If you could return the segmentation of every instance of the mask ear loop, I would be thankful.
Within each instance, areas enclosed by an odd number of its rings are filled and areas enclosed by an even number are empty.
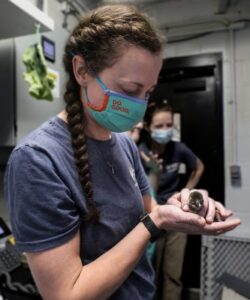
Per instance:
[[[99,77],[100,76],[96,76],[96,80],[100,85],[104,92],[104,98],[101,105],[99,106],[95,105],[91,103],[89,98],[87,88],[84,89],[84,91],[87,102],[88,107],[89,107],[94,110],[100,112],[106,109],[108,104],[109,98],[109,90]]]
[[[100,106],[94,105],[91,103],[89,97],[88,98],[87,88],[84,88],[84,95],[87,102],[87,106],[92,109],[96,111],[100,112],[106,109],[108,103],[109,97],[109,91],[108,89],[98,76],[96,76],[96,79],[97,81],[100,85],[104,91],[105,95],[104,94],[104,99],[101,105]],[[70,56],[75,57],[73,56],[78,55],[75,52],[71,51],[69,52],[68,52]]]
[[[105,94],[104,97],[103,101],[101,106],[97,106],[90,103],[87,92],[87,88],[85,92],[87,99],[87,103],[88,107],[92,108],[93,110],[101,112],[102,111],[106,109],[109,99],[109,90],[103,82],[99,77],[100,76],[96,76],[96,79],[99,84],[103,90]]]
[[[99,84],[102,88],[104,90],[105,94],[107,93],[108,95],[109,91],[109,90],[104,83],[100,78],[99,76],[96,76],[96,79]]]
[[[105,110],[107,106],[109,99],[109,90],[106,86],[98,76],[96,76],[96,79],[99,84],[103,90],[105,94],[101,105],[99,106],[91,104],[89,97],[88,98],[87,88],[84,89],[85,95],[87,102],[88,107],[89,107],[94,110],[100,112]]]
[[[88,98],[87,88],[84,88],[84,92],[87,102],[87,106],[92,109],[96,111],[100,112],[105,110],[107,106],[109,98],[109,95],[107,94],[104,95],[104,98],[102,104],[100,106],[94,105],[91,103],[89,97]]]

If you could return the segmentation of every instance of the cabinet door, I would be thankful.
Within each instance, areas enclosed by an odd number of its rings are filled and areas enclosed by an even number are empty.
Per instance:
[[[1,99],[0,116],[0,147],[5,146],[15,146],[15,71],[14,48],[14,42],[12,38],[7,40],[1,40],[0,43],[0,95]]]

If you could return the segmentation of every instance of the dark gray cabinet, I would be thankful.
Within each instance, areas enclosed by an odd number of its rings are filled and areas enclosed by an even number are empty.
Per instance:
[[[14,42],[12,38],[7,40],[1,40],[0,43],[0,95],[1,99],[0,114],[0,147],[11,147],[15,145],[16,141],[16,118],[15,89],[15,63]]]
[[[1,102],[0,109],[0,166],[6,164],[9,155],[16,143],[16,98],[15,69],[15,54],[14,39],[9,39],[7,40],[0,40],[0,104]]]

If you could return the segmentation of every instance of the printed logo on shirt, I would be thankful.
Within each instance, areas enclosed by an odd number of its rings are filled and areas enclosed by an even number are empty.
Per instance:
[[[168,173],[172,172],[176,172],[179,168],[179,164],[177,163],[171,163],[173,164],[166,165],[166,168],[167,172],[170,172]]]
[[[129,167],[129,171],[132,178],[136,187],[137,185],[138,187],[138,183],[136,179],[135,172],[135,171],[133,167]]]

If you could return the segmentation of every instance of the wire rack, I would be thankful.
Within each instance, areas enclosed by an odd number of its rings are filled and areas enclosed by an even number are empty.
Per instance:
[[[219,278],[225,273],[238,278],[246,282],[250,283],[250,239],[236,238],[224,236],[212,237],[202,236],[201,263],[201,279],[200,300],[220,300],[222,296],[222,285],[219,281]]]

